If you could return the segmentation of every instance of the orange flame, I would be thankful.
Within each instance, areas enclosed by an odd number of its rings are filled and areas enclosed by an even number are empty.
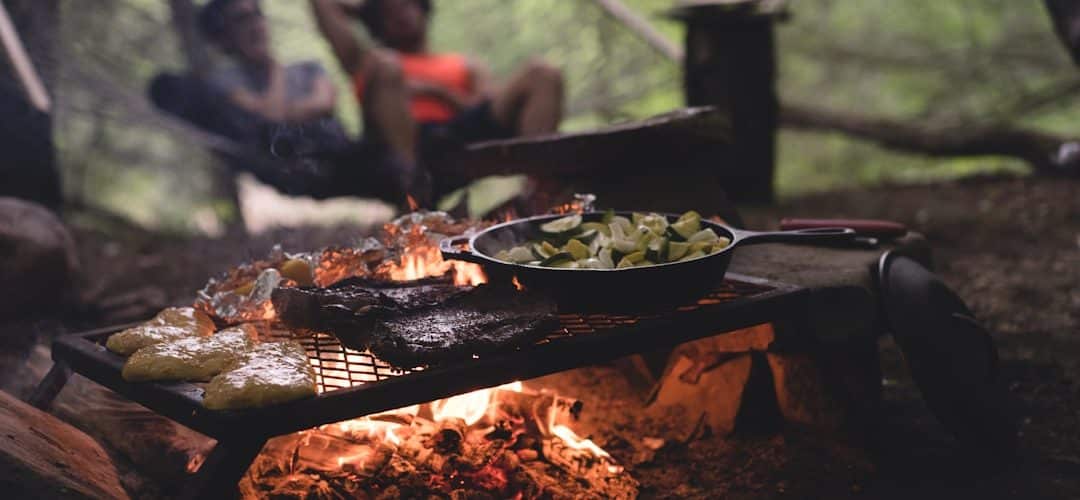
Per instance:
[[[408,205],[410,209],[413,213],[419,209],[419,205],[415,198],[411,195],[406,195]]]
[[[525,290],[525,286],[521,284],[516,275],[512,279],[512,283],[516,290],[521,291]]]
[[[482,269],[479,265],[457,261],[448,261],[444,260],[438,246],[427,238],[421,226],[414,226],[408,235],[409,243],[406,247],[399,262],[387,261],[381,266],[380,271],[385,273],[392,279],[396,281],[412,281],[430,277],[442,276],[453,269],[454,273],[454,283],[459,286],[476,286],[487,282],[487,278]]]
[[[433,416],[435,421],[440,421],[450,418],[460,418],[468,425],[473,425],[487,414],[493,403],[493,396],[496,390],[503,390],[517,392],[523,392],[523,384],[518,381],[490,389],[483,389],[438,401],[432,403]]]
[[[502,222],[509,222],[514,220],[518,218],[517,211],[512,207],[505,210],[498,216],[498,220]]]

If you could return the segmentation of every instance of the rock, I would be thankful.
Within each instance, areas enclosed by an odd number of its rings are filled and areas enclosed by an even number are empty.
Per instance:
[[[828,392],[817,360],[808,354],[795,354],[767,353],[766,356],[772,373],[777,402],[780,412],[787,422],[820,430],[834,431],[839,428],[843,420],[844,410]]]
[[[0,197],[0,277],[0,318],[11,318],[62,304],[75,296],[74,283],[78,268],[78,259],[73,239],[59,218],[42,206],[16,199]]]

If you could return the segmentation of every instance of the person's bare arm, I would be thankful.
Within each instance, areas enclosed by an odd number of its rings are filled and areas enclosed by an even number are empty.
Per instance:
[[[287,121],[294,122],[305,122],[332,115],[336,105],[337,89],[327,76],[321,75],[313,84],[312,93],[304,99],[291,104],[287,113]]]
[[[354,31],[351,20],[347,14],[345,7],[337,0],[310,0],[312,10],[320,30],[330,45],[344,71],[350,75],[355,75],[363,70],[368,49]]]

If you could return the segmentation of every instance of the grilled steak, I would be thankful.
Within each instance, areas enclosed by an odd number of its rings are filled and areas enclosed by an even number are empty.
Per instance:
[[[455,297],[432,307],[379,318],[375,321],[370,348],[377,357],[398,367],[409,368],[424,364],[432,364],[461,359],[533,343],[550,333],[559,326],[556,304],[544,295],[492,286],[478,287],[473,293]]]
[[[470,291],[469,287],[457,287],[445,280],[429,279],[410,282],[390,282],[357,278],[345,280],[328,288],[303,287],[299,288],[285,287],[273,291],[272,301],[279,318],[288,327],[305,332],[322,332],[334,335],[346,346],[358,350],[366,350],[375,318],[382,317],[430,307]]]

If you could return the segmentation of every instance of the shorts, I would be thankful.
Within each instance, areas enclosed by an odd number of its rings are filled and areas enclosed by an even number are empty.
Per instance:
[[[421,158],[448,151],[458,150],[471,143],[512,138],[516,135],[514,130],[503,125],[494,117],[491,100],[487,100],[463,110],[447,122],[437,123],[421,123],[418,128],[419,134],[419,151]]]

